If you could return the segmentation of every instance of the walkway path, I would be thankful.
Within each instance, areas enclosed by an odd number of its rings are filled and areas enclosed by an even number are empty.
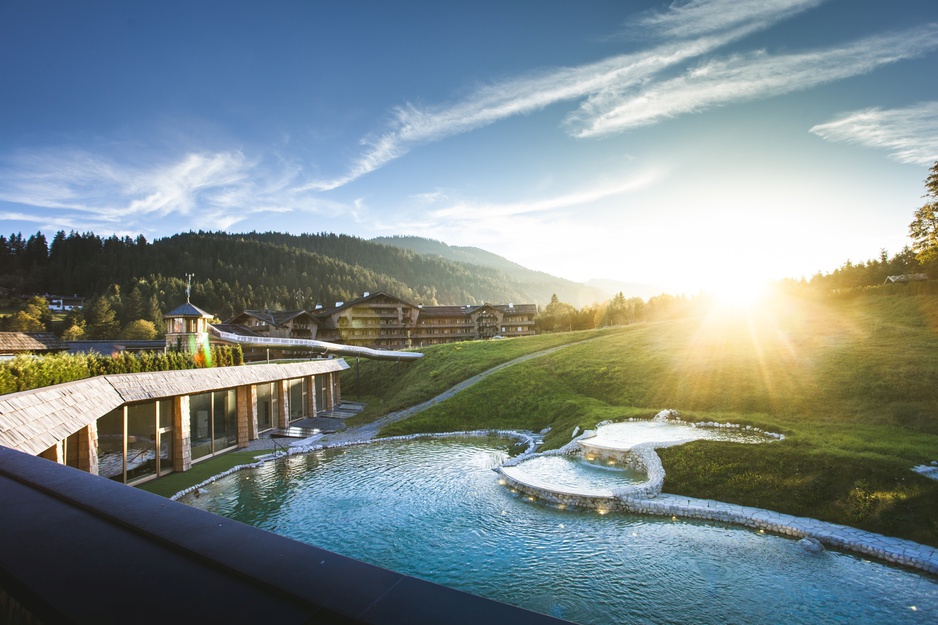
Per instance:
[[[327,434],[317,441],[318,444],[340,444],[365,441],[375,438],[381,429],[425,410],[439,403],[472,386],[491,375],[501,370],[532,359],[542,357],[586,341],[581,341],[555,347],[523,356],[496,366],[468,379],[463,381],[433,398],[418,405],[399,411],[390,413],[371,423],[349,428],[345,430],[331,434]],[[304,445],[303,440],[294,444],[300,446]]]

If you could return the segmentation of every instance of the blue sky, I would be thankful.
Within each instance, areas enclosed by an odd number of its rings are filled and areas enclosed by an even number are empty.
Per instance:
[[[415,235],[487,249],[531,268],[572,279],[611,278],[692,293],[750,279],[806,276],[903,248],[929,166],[938,159],[938,4],[931,0],[700,0],[625,2],[273,2],[59,2],[0,0],[0,233],[80,231],[156,238],[187,230],[337,232],[360,236]]]

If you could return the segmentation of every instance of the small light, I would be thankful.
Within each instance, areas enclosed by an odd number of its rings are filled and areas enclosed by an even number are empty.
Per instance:
[[[763,534],[765,533],[763,529],[760,529],[759,532],[759,534]]]
[[[672,521],[676,521],[677,519],[677,517],[676,516],[672,516],[671,519]]]
[[[917,607],[915,606],[910,606],[910,610],[915,611],[917,611]]]

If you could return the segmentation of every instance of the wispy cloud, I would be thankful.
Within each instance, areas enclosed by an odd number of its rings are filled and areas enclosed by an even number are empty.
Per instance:
[[[651,29],[661,35],[678,38],[688,38],[735,28],[740,24],[755,21],[762,27],[787,18],[805,10],[822,4],[825,0],[691,0],[682,4],[672,3],[666,11],[652,11],[642,17],[637,23],[642,27]]]
[[[0,201],[36,209],[26,221],[41,223],[48,229],[67,229],[78,223],[83,228],[149,231],[152,224],[171,216],[184,217],[187,224],[206,229],[226,229],[255,214],[294,211],[331,214],[347,210],[340,205],[299,190],[298,171],[279,163],[272,166],[258,159],[252,160],[239,151],[204,153],[191,152],[149,167],[135,166],[83,150],[21,152],[0,165]],[[1,218],[14,220],[12,211]]]
[[[664,119],[721,105],[805,90],[819,85],[870,72],[881,66],[921,55],[938,47],[938,25],[931,24],[904,32],[861,39],[848,45],[805,53],[773,56],[762,51],[707,61],[689,70],[682,76],[650,85],[635,94],[619,99],[602,94],[591,98],[569,120],[577,137],[595,137],[657,123]]]
[[[660,44],[640,53],[619,55],[579,67],[557,69],[520,77],[480,88],[462,101],[434,107],[420,107],[409,104],[393,110],[390,129],[375,138],[363,138],[363,153],[342,176],[310,182],[306,188],[326,191],[340,187],[408,153],[412,147],[470,131],[513,116],[528,114],[557,103],[591,97],[593,108],[603,102],[606,109],[621,100],[626,93],[670,67],[705,54],[767,27],[796,13],[820,4],[823,0],[695,0],[683,5],[673,5],[665,12],[644,15],[641,23],[662,35],[680,40]]]
[[[814,126],[809,131],[828,141],[854,143],[873,148],[887,150],[892,158],[903,163],[929,166],[938,160],[938,102],[925,102],[910,107],[885,110],[874,108],[848,113],[830,122]]]
[[[628,180],[605,184],[595,183],[586,188],[555,196],[544,197],[504,203],[493,203],[474,201],[459,201],[433,211],[429,214],[433,219],[450,222],[455,219],[472,221],[476,220],[571,209],[578,209],[609,198],[635,192],[648,187],[660,178],[660,174],[651,171],[630,177]]]

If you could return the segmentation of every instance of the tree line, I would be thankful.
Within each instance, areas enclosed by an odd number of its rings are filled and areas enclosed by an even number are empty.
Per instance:
[[[315,234],[188,232],[150,242],[141,235],[135,238],[58,231],[49,243],[42,231],[25,238],[19,233],[0,237],[0,294],[14,297],[14,311],[0,320],[0,330],[53,331],[65,338],[156,338],[163,333],[163,314],[184,302],[187,273],[195,276],[191,286],[191,301],[224,321],[245,309],[314,309],[318,303],[326,307],[361,296],[366,291],[385,291],[410,302],[427,305],[494,302],[534,302],[522,283],[497,269],[453,261],[351,236],[326,233]],[[816,292],[832,292],[883,284],[887,276],[920,273],[938,275],[938,162],[925,180],[925,204],[916,211],[909,227],[912,244],[891,257],[884,249],[879,258],[857,263],[848,261],[837,270],[787,285],[810,288]],[[554,294],[535,320],[539,331],[573,330],[626,324],[691,310],[688,299],[663,294],[646,301],[618,294],[608,302],[591,304],[578,310]],[[43,297],[27,297],[39,293],[86,296],[85,309],[53,318]]]

